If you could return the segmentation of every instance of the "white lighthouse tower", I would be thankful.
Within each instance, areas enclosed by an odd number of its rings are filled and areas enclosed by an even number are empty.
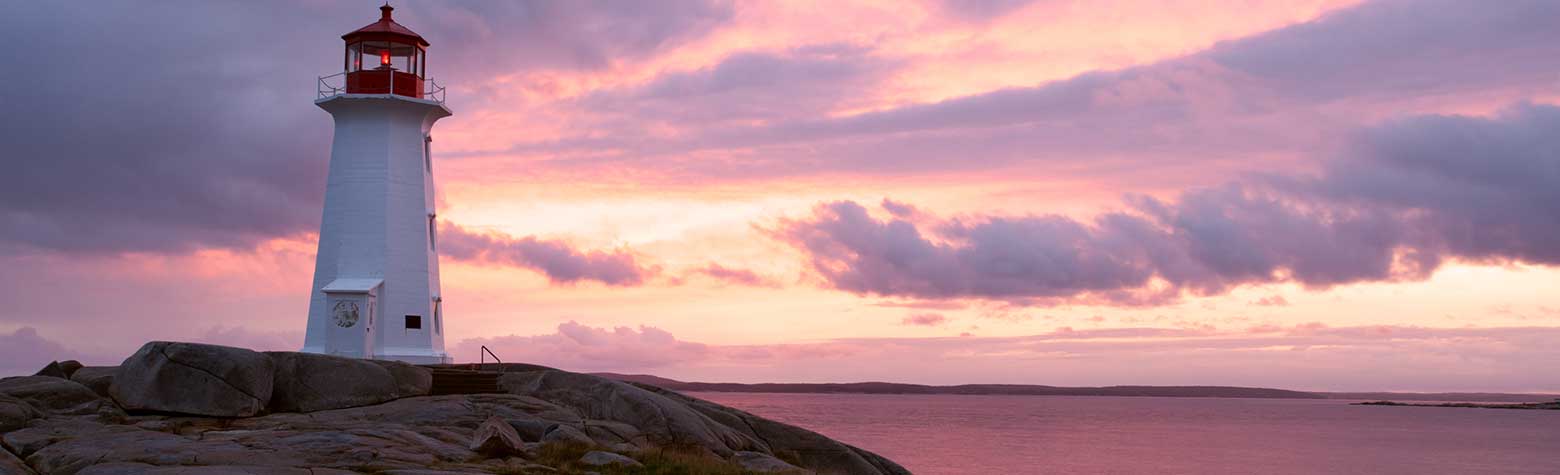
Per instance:
[[[425,49],[430,43],[392,19],[392,7],[385,5],[379,21],[345,35],[344,72],[320,79],[319,99],[314,103],[332,115],[335,128],[303,351],[353,357],[396,360],[422,364],[451,362],[444,346],[430,144],[433,123],[453,114],[443,103],[443,89],[426,79]]]

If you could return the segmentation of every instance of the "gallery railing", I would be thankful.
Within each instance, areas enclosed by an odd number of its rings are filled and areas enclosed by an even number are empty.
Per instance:
[[[317,83],[317,98],[321,99],[348,93],[347,83],[349,71],[331,75],[319,77]],[[432,101],[441,104],[445,102],[447,94],[446,88],[440,85],[434,79],[423,79],[423,89],[414,95],[400,94]],[[388,87],[384,89],[386,93],[399,93],[395,86],[395,78],[399,75],[392,72],[388,76]]]

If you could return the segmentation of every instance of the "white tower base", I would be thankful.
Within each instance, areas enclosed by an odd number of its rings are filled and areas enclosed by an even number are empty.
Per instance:
[[[305,341],[302,351],[360,358],[388,359],[420,364],[448,363],[452,360],[445,351],[437,253],[436,224],[429,133],[434,122],[453,113],[439,102],[386,94],[343,94],[318,100],[316,104],[334,116],[335,129]]]

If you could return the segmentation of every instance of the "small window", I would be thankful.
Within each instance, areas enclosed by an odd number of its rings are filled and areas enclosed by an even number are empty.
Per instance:
[[[405,325],[406,329],[422,329],[422,317],[418,315],[405,315]]]
[[[432,250],[437,250],[436,241],[436,216],[431,214],[428,217],[429,241],[431,251]]]
[[[433,312],[435,326],[434,329],[437,334],[442,334],[442,300],[436,297],[434,299],[434,314]]]

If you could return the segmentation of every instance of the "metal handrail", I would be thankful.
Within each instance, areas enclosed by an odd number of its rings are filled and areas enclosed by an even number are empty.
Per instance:
[[[336,74],[319,77],[317,87],[317,98],[321,99],[345,93],[345,80],[342,81],[342,86],[338,88],[325,80],[340,76],[343,77],[348,73],[342,72]]]
[[[342,72],[330,75],[318,77],[317,84],[317,99],[321,99],[346,94],[346,87],[344,76],[349,72]],[[430,100],[439,104],[444,104],[447,96],[447,88],[440,85],[434,80],[430,78],[425,78],[425,90],[419,99]],[[342,84],[339,88],[327,80],[343,76]],[[390,79],[389,93],[394,94],[394,82],[396,74],[391,73]]]
[[[489,348],[482,344],[481,349],[481,353],[479,353],[479,368],[486,364],[485,359],[487,356],[491,356],[495,359],[495,363],[497,364],[501,373],[504,372],[504,367],[502,362]]]

